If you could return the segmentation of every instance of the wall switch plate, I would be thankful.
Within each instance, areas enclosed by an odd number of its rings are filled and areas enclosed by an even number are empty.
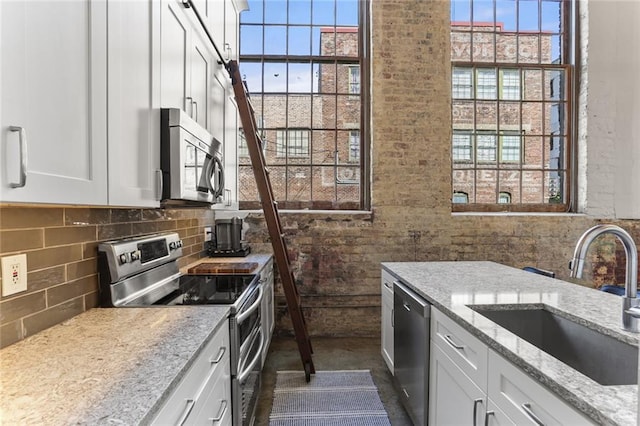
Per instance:
[[[212,240],[212,227],[210,226],[205,226],[204,229],[204,241],[207,242]]]
[[[18,254],[20,255],[7,256],[1,258],[2,280],[2,296],[6,296],[27,290],[27,258],[26,254]]]

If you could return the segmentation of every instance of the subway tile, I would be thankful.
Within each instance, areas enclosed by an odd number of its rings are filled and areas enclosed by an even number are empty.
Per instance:
[[[121,223],[123,224],[100,225],[98,228],[98,241],[103,241],[122,238],[127,237],[133,235],[132,230],[132,224],[128,223]]]
[[[5,324],[26,316],[33,314],[46,308],[45,299],[45,291],[35,293],[26,295],[0,301],[0,324]]]
[[[24,336],[25,338],[50,327],[60,323],[77,315],[84,311],[84,297],[79,297],[62,304],[54,306],[23,319],[23,324]]]
[[[110,210],[107,208],[66,208],[64,214],[64,224],[68,226],[95,225],[110,223]]]
[[[0,327],[0,349],[8,346],[15,343],[23,338],[22,331],[22,320],[18,320],[4,325]]]
[[[28,271],[33,271],[81,260],[82,258],[82,244],[78,244],[74,245],[62,246],[32,251],[27,253],[27,267]]]
[[[174,231],[176,228],[176,221],[162,221],[154,222],[151,221],[147,222],[132,223],[132,227],[133,233],[137,235],[141,235],[169,231]]]
[[[96,226],[68,226],[64,227],[45,228],[45,247],[64,245],[90,241],[95,241],[97,236],[97,231]]]
[[[121,223],[138,222],[142,220],[142,211],[139,209],[111,209],[111,223]]]
[[[0,207],[0,228],[5,230],[12,229],[33,228],[55,226],[62,226],[64,223],[64,210],[61,208],[47,208],[25,207]]]
[[[93,293],[86,294],[84,297],[85,310],[88,310],[94,308],[99,307],[100,303],[99,302],[99,293],[97,292],[91,292]]]
[[[182,229],[186,228],[191,227],[191,219],[182,219],[176,221],[176,226],[178,229]]]
[[[82,255],[83,259],[88,259],[97,257],[98,253],[98,247],[99,243],[97,242],[91,242],[83,244],[83,246]]]
[[[141,211],[142,216],[142,220],[147,221],[151,221],[166,220],[175,219],[171,211],[163,209],[145,209]]]
[[[83,261],[72,263],[66,265],[67,273],[67,279],[70,281],[80,278],[96,274],[97,272],[97,258],[91,258]]]
[[[31,292],[39,291],[65,282],[66,278],[64,265],[60,265],[51,268],[43,269],[28,273],[28,291]]]
[[[25,230],[5,231],[0,231],[0,253],[7,253],[33,249],[43,248],[43,229],[23,229]]]
[[[98,287],[97,275],[93,275],[91,276],[72,281],[65,284],[50,288],[47,291],[47,306],[53,306],[89,293],[97,291]]]

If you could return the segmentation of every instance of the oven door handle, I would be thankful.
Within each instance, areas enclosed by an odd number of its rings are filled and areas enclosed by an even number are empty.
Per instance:
[[[259,327],[258,332],[260,335],[260,344],[259,349],[256,354],[253,360],[249,363],[248,367],[243,370],[238,374],[237,379],[240,384],[244,383],[248,377],[248,376],[262,357],[262,352],[264,348],[265,339],[261,328]]]
[[[263,297],[263,293],[262,286],[258,286],[259,295],[258,296],[257,300],[245,311],[236,316],[236,320],[238,325],[240,324],[255,311],[260,307]]]

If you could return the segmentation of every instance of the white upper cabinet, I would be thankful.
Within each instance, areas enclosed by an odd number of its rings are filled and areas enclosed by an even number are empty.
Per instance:
[[[108,100],[109,205],[158,207],[161,195],[160,150],[160,5],[154,0],[127,2],[117,0],[108,2]]]
[[[102,205],[107,202],[107,3],[84,0],[54,2],[46,1],[0,1],[1,102],[0,111],[1,138],[0,143],[0,201]]]
[[[161,32],[161,107],[166,108],[179,108],[185,111],[204,128],[214,135],[222,133],[222,125],[216,128],[212,116],[224,115],[224,110],[214,110],[212,104],[213,77],[216,69],[218,57],[213,46],[195,16],[194,12],[187,9],[181,1],[173,0],[162,0]]]

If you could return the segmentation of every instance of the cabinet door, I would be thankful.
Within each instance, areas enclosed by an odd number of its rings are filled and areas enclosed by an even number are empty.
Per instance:
[[[108,44],[109,154],[109,204],[123,206],[158,207],[160,195],[160,118],[160,5],[154,0],[127,2],[109,0],[108,13]]]
[[[215,135],[216,127],[213,122],[213,118],[219,114],[222,120],[223,114],[223,109],[213,112],[213,100],[216,95],[216,89],[213,82],[214,70],[215,53],[209,41],[204,39],[206,36],[200,31],[194,29],[192,33],[190,51],[190,93],[187,100],[191,103],[189,111],[193,119],[221,142],[222,142],[221,131],[219,131],[220,137]]]
[[[445,353],[437,344],[431,343],[429,402],[429,424],[442,426],[477,425],[483,424],[487,400],[485,392],[478,387]]]
[[[184,12],[184,6],[175,0],[162,0],[161,5],[162,9],[161,16],[161,104],[163,108],[180,108],[191,115],[193,106],[187,99],[190,95],[190,89],[191,85],[189,68],[190,62],[191,38],[191,23]]]
[[[107,201],[107,117],[106,46],[107,38],[106,3],[86,0],[60,2],[26,1],[0,1],[1,102],[0,200],[19,202],[68,203],[105,205]],[[22,187],[13,187],[22,184],[21,173],[26,171],[26,180]],[[23,160],[28,155],[28,162],[21,161],[21,145]]]
[[[393,278],[390,274],[383,270],[382,272],[381,283],[382,310],[381,315],[381,352],[384,360],[393,375],[394,370],[393,368],[394,354],[394,341],[393,318]]]
[[[587,425],[594,423],[558,397],[549,390],[534,380],[501,356],[490,350],[489,357],[489,372],[488,393],[497,406],[518,425]]]
[[[239,13],[235,0],[225,0],[225,43],[224,48],[226,57],[231,60],[238,60],[239,42],[239,29],[238,25],[239,21]]]

